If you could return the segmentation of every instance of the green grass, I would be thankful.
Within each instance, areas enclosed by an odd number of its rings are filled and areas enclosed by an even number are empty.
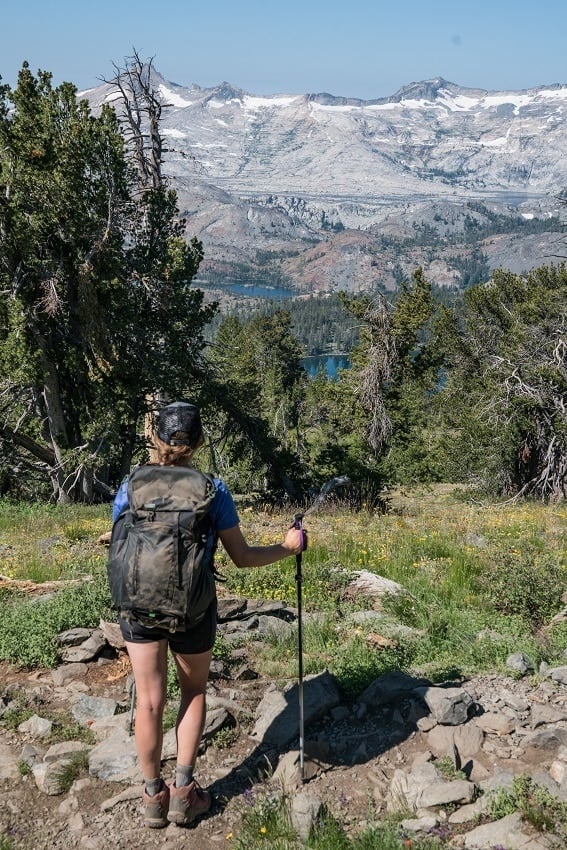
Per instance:
[[[528,502],[500,506],[467,503],[464,492],[442,487],[392,494],[390,514],[350,513],[335,507],[327,515],[323,511],[308,518],[310,546],[303,558],[304,653],[306,674],[329,668],[337,677],[345,694],[354,695],[384,670],[406,668],[440,680],[450,671],[466,674],[505,669],[506,656],[514,651],[525,651],[537,662],[558,659],[566,632],[562,625],[543,628],[563,605],[561,598],[567,574],[567,507]],[[108,507],[29,505],[0,501],[0,527],[2,534],[0,573],[41,581],[80,575],[95,576],[78,590],[68,587],[43,602],[9,594],[0,587],[5,615],[0,628],[0,658],[29,666],[50,666],[58,661],[55,634],[70,626],[97,625],[100,616],[112,616],[105,584],[106,548],[96,545],[96,537],[109,527]],[[219,592],[252,598],[279,599],[296,606],[295,558],[257,570],[239,570],[232,566],[220,547],[219,568],[229,579]],[[371,608],[374,602],[363,594],[353,597],[345,590],[354,571],[363,569],[375,572],[401,583],[406,592],[383,603],[392,619],[414,630],[409,636],[398,638],[388,631],[387,623],[356,625],[348,619],[352,611]],[[258,651],[259,671],[282,681],[296,674],[297,638],[295,629],[289,638],[270,638]],[[290,516],[243,511],[243,530],[251,543],[268,544],[282,539]],[[397,646],[379,650],[372,638],[377,631],[397,640]],[[226,659],[231,646],[219,639],[214,656]],[[314,623],[308,619],[313,611],[324,617]]]
[[[0,574],[10,578],[41,582],[61,580],[100,571],[106,562],[106,550],[96,542],[99,535],[111,528],[110,511],[109,506],[57,505],[34,503],[18,503],[0,498]]]

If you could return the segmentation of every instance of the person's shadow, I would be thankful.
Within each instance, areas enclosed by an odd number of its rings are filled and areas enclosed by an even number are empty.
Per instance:
[[[353,703],[335,697],[336,682],[329,673],[306,678],[303,683],[303,699],[305,723],[304,764],[304,782],[321,772],[331,770],[337,766],[350,766],[371,761],[402,742],[418,730],[417,721],[430,713],[427,706],[415,691],[416,688],[432,685],[431,681],[415,678],[398,670],[381,674]],[[208,789],[215,801],[212,814],[222,811],[231,798],[242,795],[252,795],[253,786],[269,777],[283,756],[290,751],[297,751],[299,746],[299,684],[285,690],[281,698],[281,709],[258,734],[258,744],[248,756],[225,776],[213,782]],[[326,677],[325,688],[329,688],[330,695],[326,710],[321,710],[321,677]],[[302,777],[298,766],[296,777]]]

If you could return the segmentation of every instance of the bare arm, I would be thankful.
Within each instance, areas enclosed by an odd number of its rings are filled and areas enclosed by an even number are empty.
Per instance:
[[[289,528],[283,543],[266,546],[250,546],[245,539],[239,525],[219,532],[220,539],[229,556],[237,567],[259,567],[274,563],[287,557],[298,554],[302,551],[302,541],[301,532],[294,528]]]

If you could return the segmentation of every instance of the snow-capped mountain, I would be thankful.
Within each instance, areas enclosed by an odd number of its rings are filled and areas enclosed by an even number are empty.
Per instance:
[[[178,191],[189,229],[204,241],[206,257],[233,261],[260,249],[276,253],[313,240],[350,230],[375,231],[398,217],[400,228],[427,209],[455,209],[471,201],[486,203],[494,209],[517,209],[520,215],[541,215],[557,207],[556,196],[567,184],[567,85],[554,84],[516,92],[492,92],[461,87],[441,78],[410,84],[389,97],[366,101],[323,94],[253,95],[226,83],[213,88],[177,85],[154,73],[153,83],[164,101],[162,131],[167,144],[165,169]],[[107,84],[81,94],[96,106],[117,96]]]

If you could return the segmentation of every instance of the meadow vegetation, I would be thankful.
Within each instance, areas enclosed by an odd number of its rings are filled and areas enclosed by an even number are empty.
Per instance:
[[[306,675],[327,668],[336,675],[346,697],[354,697],[376,676],[388,669],[412,670],[439,681],[448,677],[504,669],[508,654],[523,650],[537,663],[559,658],[567,642],[567,624],[548,624],[563,605],[566,570],[567,506],[531,502],[481,504],[456,487],[441,486],[391,494],[387,513],[351,512],[336,504],[309,518],[310,545],[303,559],[304,661]],[[11,580],[0,582],[5,612],[0,629],[0,659],[26,666],[52,666],[58,662],[57,633],[69,627],[98,625],[100,618],[113,618],[105,575],[106,551],[95,538],[110,526],[107,506],[55,506],[1,502],[0,515],[3,545],[0,554],[0,574]],[[218,593],[260,599],[281,599],[292,607],[296,601],[295,565],[292,559],[258,570],[236,570],[221,549],[217,555],[218,569],[227,578]],[[255,650],[260,671],[281,682],[296,675],[296,630],[287,637],[274,635]],[[348,590],[354,572],[362,570],[378,573],[403,585],[403,593],[383,599],[381,619],[367,622],[351,615],[373,606],[373,599]],[[277,541],[289,521],[289,514],[242,509],[241,522],[249,539],[261,544]],[[220,638],[216,657],[226,657],[228,646]],[[29,578],[38,584],[30,594]],[[377,643],[376,632],[389,640]]]
[[[328,505],[308,518],[309,547],[303,558],[304,672],[308,675],[328,668],[337,678],[345,699],[354,698],[382,671],[398,669],[425,675],[434,681],[505,669],[508,654],[525,651],[536,664],[560,660],[567,644],[567,623],[549,623],[562,608],[567,570],[567,505],[535,501],[482,503],[458,487],[439,485],[429,488],[390,492],[387,512],[352,511],[339,504]],[[0,506],[0,564],[3,617],[0,626],[0,660],[24,667],[51,667],[59,661],[58,633],[68,627],[97,626],[100,618],[113,618],[106,581],[106,549],[95,540],[110,524],[109,507],[76,505],[58,506],[1,501]],[[443,847],[443,835],[405,836],[395,819],[378,822],[371,816],[354,831],[324,811],[306,846],[300,843],[290,818],[290,800],[262,785],[243,796],[239,834],[227,834],[228,847],[250,850],[267,846],[289,850],[303,845],[313,850],[427,850]],[[295,560],[256,570],[237,570],[221,549],[217,556],[219,571],[227,578],[218,593],[258,599],[281,599],[293,607],[296,601]],[[564,808],[527,780],[521,780],[493,801],[494,817],[519,809],[534,826],[561,831],[566,820]],[[297,634],[295,628],[288,637],[275,636],[251,646],[256,670],[281,683],[297,677]],[[399,581],[405,592],[383,600],[380,621],[352,616],[373,607],[372,598],[349,591],[349,581],[362,569]],[[280,539],[293,511],[241,509],[242,526],[251,541],[264,544]],[[14,707],[2,722],[13,727],[26,718],[27,706]],[[232,647],[219,636],[214,656],[226,659]],[[54,741],[68,738],[64,718],[59,718],[53,733]],[[231,731],[211,744],[220,750],[233,744]],[[173,668],[167,678],[170,697],[177,691]],[[65,780],[71,782],[82,764],[73,763]],[[12,850],[9,837],[1,837],[0,850]]]

